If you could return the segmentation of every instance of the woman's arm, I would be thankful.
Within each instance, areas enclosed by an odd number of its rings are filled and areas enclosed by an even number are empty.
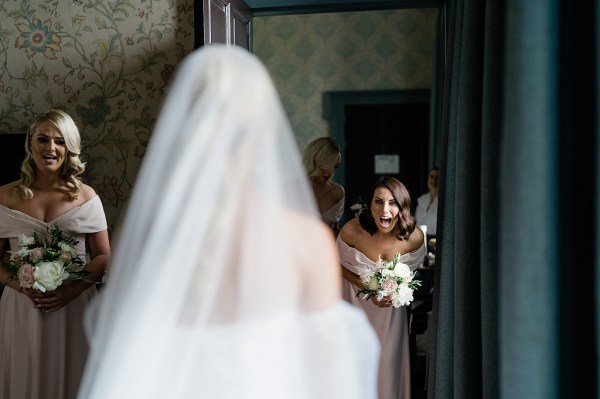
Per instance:
[[[2,267],[0,267],[0,283],[8,287],[18,290],[20,290],[20,286],[17,280],[14,278],[15,274],[10,270],[4,266],[5,262],[4,263],[6,248],[8,241],[6,238],[0,238],[0,251],[1,261]]]
[[[349,246],[354,247],[359,238],[360,229],[362,229],[359,224],[357,217],[347,222],[343,228],[340,232],[340,239]],[[342,274],[343,278],[358,288],[362,290],[364,287],[364,285],[357,274],[340,265],[342,270]]]
[[[96,282],[102,279],[106,270],[111,254],[108,233],[107,229],[100,232],[89,234],[87,236],[87,247],[88,247],[91,259],[84,269],[89,273],[86,279]]]
[[[364,285],[360,279],[360,277],[355,273],[354,273],[343,266],[341,266],[342,270],[342,274],[343,278],[355,286],[360,289],[364,289]]]
[[[4,261],[7,249],[8,240],[4,238],[0,240],[0,256],[2,256],[1,260],[2,260],[0,268],[0,284],[2,284],[17,291],[26,296],[31,300],[33,305],[35,306],[34,297],[34,290],[21,287],[15,273],[11,270],[4,266],[5,262]]]
[[[361,242],[361,238],[362,228],[359,223],[358,218],[354,218],[346,224],[340,233],[340,238],[347,244],[354,247]],[[341,266],[343,278],[349,282],[360,290],[364,289],[365,287],[360,278],[357,274],[349,270],[342,265]],[[380,301],[377,300],[375,295],[371,295],[370,299],[377,307],[387,307],[391,306],[391,302],[388,298],[384,298]]]

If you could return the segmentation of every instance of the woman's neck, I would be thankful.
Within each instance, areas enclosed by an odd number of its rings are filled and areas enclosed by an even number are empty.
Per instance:
[[[65,182],[63,178],[58,174],[38,174],[32,183],[31,187],[39,191],[52,191],[59,190],[64,188]]]
[[[312,178],[311,181],[313,189],[322,189],[326,188],[330,186],[330,184],[329,180],[325,181],[321,180],[323,179]]]

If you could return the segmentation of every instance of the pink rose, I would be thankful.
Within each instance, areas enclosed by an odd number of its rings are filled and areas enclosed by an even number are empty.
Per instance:
[[[385,291],[391,292],[398,287],[398,283],[392,279],[387,279],[383,282],[382,287]]]
[[[36,263],[42,259],[43,257],[43,250],[41,247],[37,247],[30,250],[30,258],[32,263]]]
[[[29,264],[23,264],[19,269],[17,275],[20,286],[26,288],[31,288],[35,282],[34,275],[34,271],[33,267]]]

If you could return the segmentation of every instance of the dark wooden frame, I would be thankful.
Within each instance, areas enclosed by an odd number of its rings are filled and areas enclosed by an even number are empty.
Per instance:
[[[285,1],[277,0],[245,0],[250,7],[254,16],[281,15],[292,14],[315,13],[361,11],[384,10],[410,8],[435,8],[440,7],[446,2],[443,0],[373,0],[369,1],[359,0],[337,0],[321,1],[317,2],[313,0],[289,0]]]

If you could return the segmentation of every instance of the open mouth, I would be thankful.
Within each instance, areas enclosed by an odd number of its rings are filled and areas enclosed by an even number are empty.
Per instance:
[[[46,161],[48,162],[52,162],[57,160],[57,157],[54,155],[48,154],[44,154],[42,158]]]
[[[384,217],[380,217],[379,220],[380,220],[380,224],[385,228],[389,227],[390,226],[392,222],[392,218]]]

